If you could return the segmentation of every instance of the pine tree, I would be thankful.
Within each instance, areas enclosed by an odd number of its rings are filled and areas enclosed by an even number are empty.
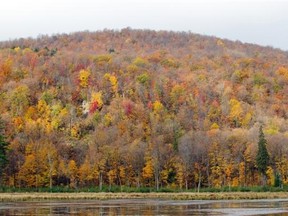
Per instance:
[[[7,156],[8,142],[5,141],[4,130],[3,123],[0,117],[0,183],[2,183],[2,173],[4,168],[8,161],[7,158]]]
[[[267,143],[267,142],[264,135],[263,131],[262,126],[260,126],[259,133],[258,150],[256,158],[256,161],[259,172],[261,173],[264,181],[263,182],[265,185],[266,181],[266,171],[269,164],[269,155],[266,147]]]

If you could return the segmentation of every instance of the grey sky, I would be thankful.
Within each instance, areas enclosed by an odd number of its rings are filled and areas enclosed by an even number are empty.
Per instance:
[[[3,0],[0,5],[0,40],[5,40],[29,36],[36,37],[41,34],[45,34],[68,33],[77,31],[88,30],[92,31],[105,29],[120,29],[125,27],[164,30],[189,31],[201,34],[219,36],[219,37],[264,45],[268,45],[288,51],[288,0],[121,0],[13,0]]]

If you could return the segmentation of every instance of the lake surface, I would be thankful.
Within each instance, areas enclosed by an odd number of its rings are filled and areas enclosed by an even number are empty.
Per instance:
[[[119,200],[107,200],[103,201],[95,200],[81,200],[65,201],[61,200],[53,201],[5,202],[0,203],[0,215],[75,215],[99,215],[104,216],[109,215],[159,215],[163,216],[168,215],[233,215],[237,216],[252,215],[267,215],[271,216],[288,215],[288,199],[258,200],[228,201],[185,201],[163,200],[141,199],[123,199]]]

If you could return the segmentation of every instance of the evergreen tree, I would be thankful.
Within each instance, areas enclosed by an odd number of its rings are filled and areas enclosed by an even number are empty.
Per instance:
[[[263,130],[261,125],[260,128],[259,133],[258,150],[256,158],[256,161],[259,172],[261,173],[265,184],[266,176],[266,171],[269,164],[269,156],[266,145],[267,145],[267,142],[264,135]]]
[[[8,161],[7,158],[7,156],[8,142],[5,141],[4,130],[3,123],[0,117],[0,183],[2,183],[2,173],[4,168]]]
[[[277,172],[275,175],[274,186],[275,187],[282,187],[282,182],[280,173]]]

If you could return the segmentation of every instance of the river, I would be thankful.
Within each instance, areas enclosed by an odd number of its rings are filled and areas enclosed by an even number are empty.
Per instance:
[[[236,216],[257,215],[278,215],[288,215],[288,199],[253,200],[242,200],[238,201],[234,200],[208,201],[198,200],[200,201],[184,201],[164,200],[142,199],[121,199],[117,200],[106,200],[102,201],[96,200],[80,200],[66,201],[67,200],[48,201],[4,202],[0,203],[0,215],[64,215],[82,216],[87,215],[99,215],[104,216],[117,215],[159,215],[163,216],[168,215],[232,215]]]

